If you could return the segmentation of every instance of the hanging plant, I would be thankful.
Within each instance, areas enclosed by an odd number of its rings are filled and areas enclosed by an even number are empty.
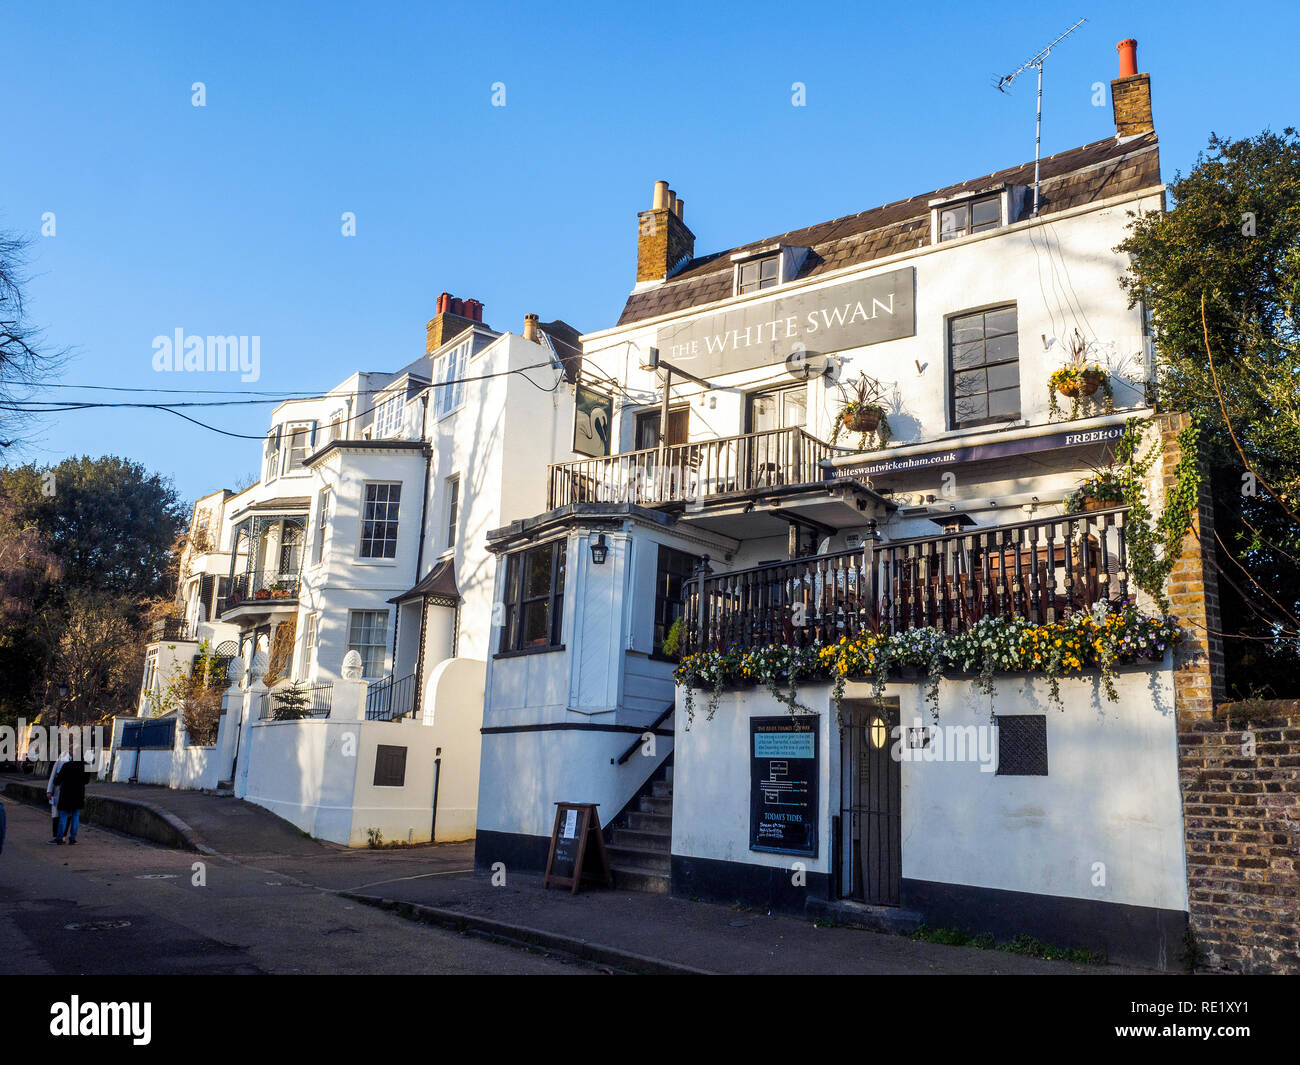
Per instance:
[[[1067,365],[1054,371],[1049,378],[1049,403],[1050,419],[1054,421],[1063,417],[1058,400],[1058,394],[1071,400],[1070,421],[1079,418],[1084,400],[1090,400],[1100,389],[1104,394],[1103,413],[1110,414],[1114,409],[1113,388],[1108,371],[1095,362],[1089,363],[1086,358],[1089,345],[1076,327],[1070,343],[1071,351]]]
[[[1115,470],[1108,469],[1097,472],[1081,483],[1075,491],[1066,496],[1064,503],[1066,513],[1087,512],[1119,506],[1125,502],[1124,479],[1121,473]]]
[[[837,411],[832,429],[830,443],[835,446],[842,433],[858,434],[859,438],[859,450],[867,450],[869,438],[874,437],[875,447],[882,447],[890,440],[891,432],[885,407],[879,402],[881,394],[879,383],[863,374],[858,380],[842,389],[843,401]]]

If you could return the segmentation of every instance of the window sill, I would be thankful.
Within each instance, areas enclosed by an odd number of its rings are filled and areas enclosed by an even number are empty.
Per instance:
[[[565,644],[523,648],[516,650],[494,653],[493,659],[502,659],[557,652],[562,652],[566,650]]]
[[[354,564],[361,565],[383,567],[394,567],[398,566],[398,562],[394,559],[378,559],[355,556],[353,560]]]

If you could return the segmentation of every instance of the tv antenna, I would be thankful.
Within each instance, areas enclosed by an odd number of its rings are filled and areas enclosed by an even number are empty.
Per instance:
[[[1013,72],[1002,77],[998,80],[995,87],[1000,91],[1005,93],[1014,80],[1022,73],[1031,68],[1037,68],[1037,107],[1035,141],[1034,193],[1033,201],[1032,216],[1036,218],[1039,213],[1039,196],[1043,66],[1052,49],[1086,22],[1086,18],[1082,18]]]

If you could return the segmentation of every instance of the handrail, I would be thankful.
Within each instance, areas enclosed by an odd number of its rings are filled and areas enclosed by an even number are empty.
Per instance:
[[[868,540],[863,549],[808,556],[720,573],[701,571],[684,583],[687,649],[733,650],[778,643],[805,645],[856,636],[864,632],[897,632],[908,628],[935,627],[947,632],[962,632],[986,616],[1022,617],[1034,624],[1050,622],[1067,613],[1129,596],[1125,535],[1126,507],[1113,507],[998,526],[971,526],[958,531],[880,543]]]
[[[623,765],[641,746],[646,732],[654,733],[666,719],[674,713],[676,704],[672,702],[664,710],[647,729],[643,730],[636,740],[629,746],[617,760],[611,758],[611,764]]]
[[[798,426],[690,441],[661,449],[657,447],[550,464],[548,468],[548,507],[585,502],[634,502],[649,506],[693,501],[701,496],[710,496],[797,484],[817,483],[825,479],[822,462],[832,457],[832,447]]]

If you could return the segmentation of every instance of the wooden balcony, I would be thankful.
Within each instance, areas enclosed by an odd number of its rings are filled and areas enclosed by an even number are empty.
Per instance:
[[[733,651],[781,643],[804,646],[829,643],[867,631],[891,632],[929,625],[948,633],[963,631],[985,616],[1020,617],[1039,625],[1102,601],[1119,601],[1129,595],[1124,526],[1128,508],[1113,509],[866,546],[859,550],[805,557],[726,573],[702,574],[686,583],[687,650]]]
[[[826,479],[820,463],[834,454],[834,448],[801,429],[792,427],[623,453],[550,465],[547,509],[578,503],[611,502],[653,506],[692,502],[755,491],[821,482]]]

